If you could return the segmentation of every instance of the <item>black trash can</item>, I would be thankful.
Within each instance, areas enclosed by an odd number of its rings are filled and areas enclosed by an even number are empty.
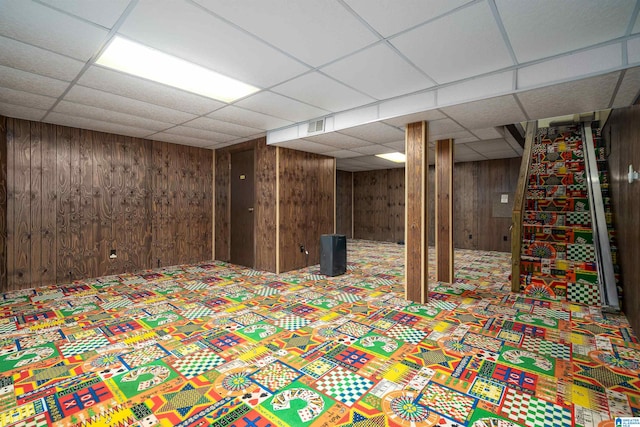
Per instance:
[[[320,274],[328,276],[337,276],[345,273],[347,264],[346,237],[345,235],[332,234],[323,234],[320,239]]]

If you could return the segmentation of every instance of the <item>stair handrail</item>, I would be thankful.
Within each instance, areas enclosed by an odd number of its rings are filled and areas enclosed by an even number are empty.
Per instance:
[[[522,236],[522,229],[524,210],[524,204],[532,157],[533,144],[537,131],[537,121],[528,121],[526,125],[525,141],[516,190],[512,214],[511,233],[511,253],[512,257],[511,276],[511,292],[520,292],[520,272],[521,258]]]
[[[583,151],[585,159],[585,171],[591,216],[599,286],[602,306],[610,310],[616,311],[620,310],[616,284],[610,243],[599,176],[593,139],[592,129],[590,123],[583,123],[582,127],[583,139]]]

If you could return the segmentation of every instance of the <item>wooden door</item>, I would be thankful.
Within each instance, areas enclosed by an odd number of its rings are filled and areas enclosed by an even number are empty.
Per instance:
[[[236,152],[231,154],[231,238],[230,259],[232,263],[253,268],[254,264],[255,243],[254,236],[254,150]]]

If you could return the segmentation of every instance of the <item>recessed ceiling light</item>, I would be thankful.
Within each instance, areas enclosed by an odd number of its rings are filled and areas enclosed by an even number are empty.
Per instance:
[[[98,59],[97,64],[194,93],[225,102],[230,102],[256,92],[258,88],[212,71],[203,67],[126,39],[116,36]]]
[[[390,152],[392,153],[378,154],[375,156],[397,163],[405,163],[406,159],[406,158],[405,154],[398,152]]]

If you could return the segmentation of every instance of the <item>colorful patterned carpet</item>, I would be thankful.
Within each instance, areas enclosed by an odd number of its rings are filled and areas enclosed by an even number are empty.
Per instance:
[[[624,316],[604,314],[597,309],[564,301],[548,301],[508,293],[509,255],[495,252],[456,251],[457,277],[455,286],[433,285],[428,305],[412,304],[403,299],[403,247],[393,244],[349,240],[349,269],[347,274],[329,279],[318,274],[318,266],[277,276],[217,262],[84,281],[66,285],[5,294],[0,305],[0,426],[280,426],[504,426],[613,425],[612,417],[640,415],[640,347]]]

